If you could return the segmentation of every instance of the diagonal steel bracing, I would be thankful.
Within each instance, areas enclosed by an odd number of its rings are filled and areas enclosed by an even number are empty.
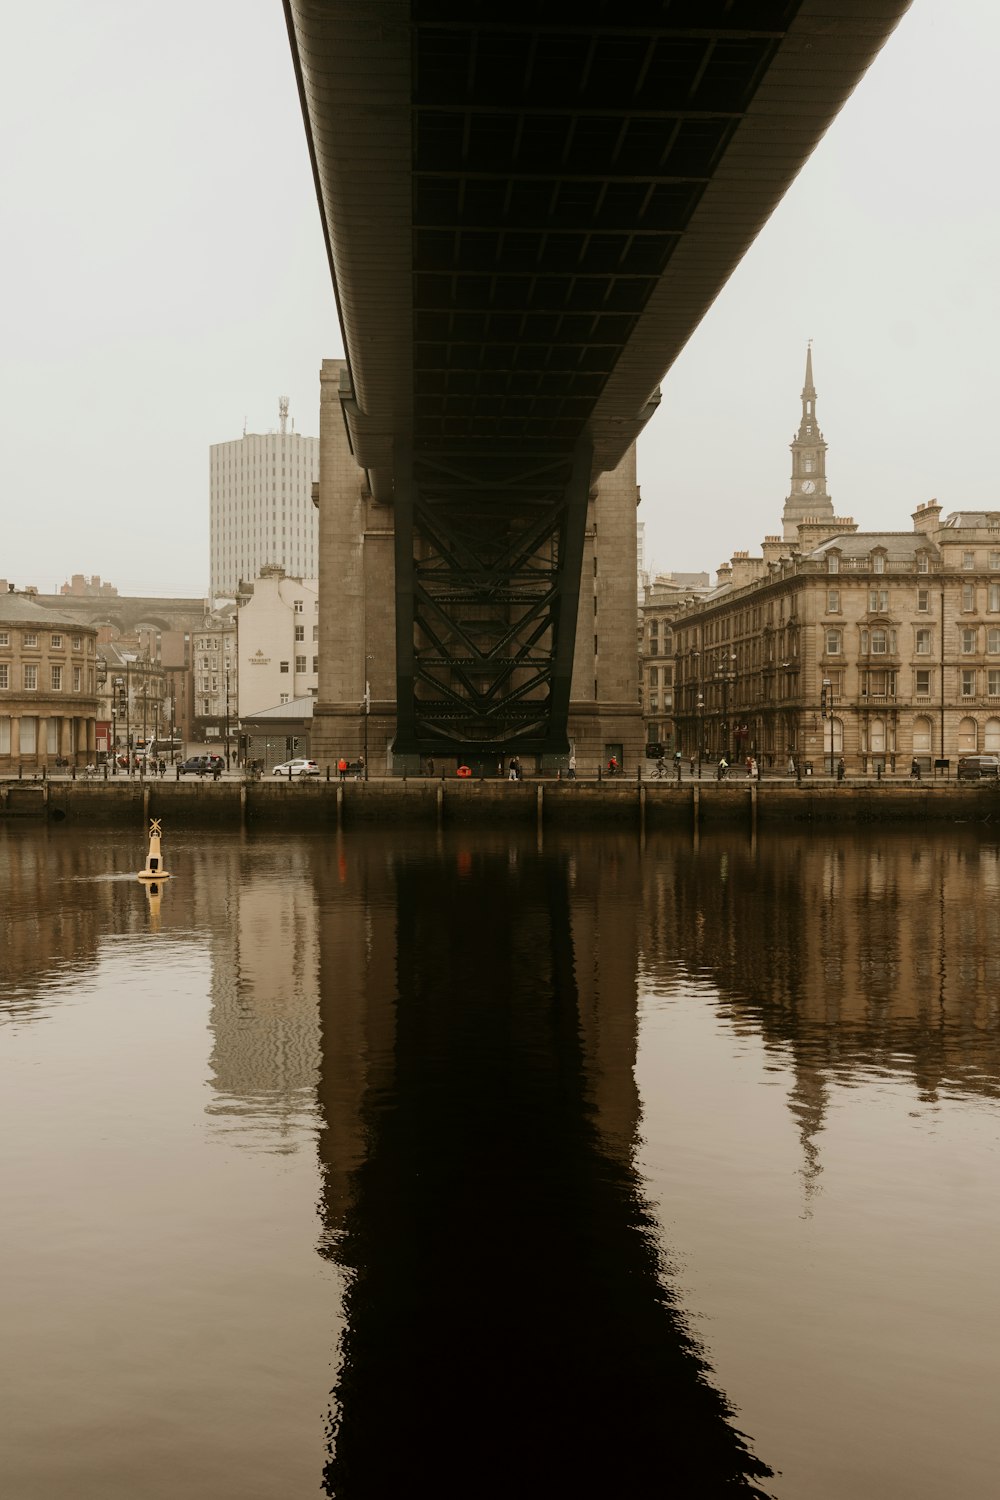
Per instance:
[[[568,749],[567,720],[591,468],[589,444],[569,452],[536,447],[469,446],[464,444],[403,455],[397,451],[396,536],[398,754],[452,753],[474,757],[503,752],[564,753]]]

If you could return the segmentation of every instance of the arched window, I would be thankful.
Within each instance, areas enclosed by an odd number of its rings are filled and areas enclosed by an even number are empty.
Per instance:
[[[886,749],[886,731],[885,720],[881,718],[872,718],[869,724],[869,750],[874,754],[884,754]]]
[[[843,737],[843,722],[840,718],[834,717],[830,722],[831,729],[828,732],[828,744],[832,733],[833,751],[835,755],[843,753],[844,738]]]
[[[672,653],[673,649],[672,629],[665,624],[663,628],[661,654],[668,655]]]
[[[973,753],[977,751],[978,731],[977,721],[971,717],[966,717],[961,720],[958,727],[958,753]]]
[[[1000,754],[1000,718],[993,717],[987,720],[984,731],[984,751]]]
[[[920,716],[915,719],[913,727],[912,746],[914,754],[930,754],[932,747],[932,720],[926,716]]]

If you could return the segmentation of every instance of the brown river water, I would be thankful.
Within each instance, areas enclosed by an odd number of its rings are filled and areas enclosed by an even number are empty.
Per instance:
[[[409,833],[164,835],[169,880],[152,896],[134,878],[146,854],[144,835],[8,822],[0,827],[0,1496],[12,1500],[297,1500],[301,1497],[770,1496],[777,1500],[993,1500],[1000,1360],[1000,834],[986,825],[912,832],[717,834],[702,839]]]

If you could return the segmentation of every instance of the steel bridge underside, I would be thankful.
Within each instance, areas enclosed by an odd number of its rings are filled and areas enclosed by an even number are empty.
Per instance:
[[[350,377],[342,402],[351,447],[375,497],[395,506],[397,752],[565,751],[588,498],[599,477],[620,463],[659,401],[659,382],[904,10],[908,0],[638,0],[628,5],[579,2],[568,21],[550,19],[543,5],[391,0],[284,0]]]

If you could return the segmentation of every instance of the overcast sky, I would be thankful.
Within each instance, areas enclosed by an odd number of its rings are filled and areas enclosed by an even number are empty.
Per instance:
[[[280,0],[50,0],[6,8],[0,52],[0,210],[3,220],[0,343],[3,527],[0,576],[53,592],[75,572],[99,573],[124,593],[203,594],[208,582],[208,445],[276,425],[278,396],[288,394],[298,430],[317,433],[319,363],[342,352]],[[779,531],[809,337],[834,506],[866,529],[908,529],[915,504],[936,496],[947,509],[1000,504],[988,459],[996,399],[993,338],[1000,301],[996,73],[1000,11],[994,0],[917,0],[664,382],[662,406],[639,443],[647,560],[662,570],[713,570],[736,549],[757,549],[764,533]]]

